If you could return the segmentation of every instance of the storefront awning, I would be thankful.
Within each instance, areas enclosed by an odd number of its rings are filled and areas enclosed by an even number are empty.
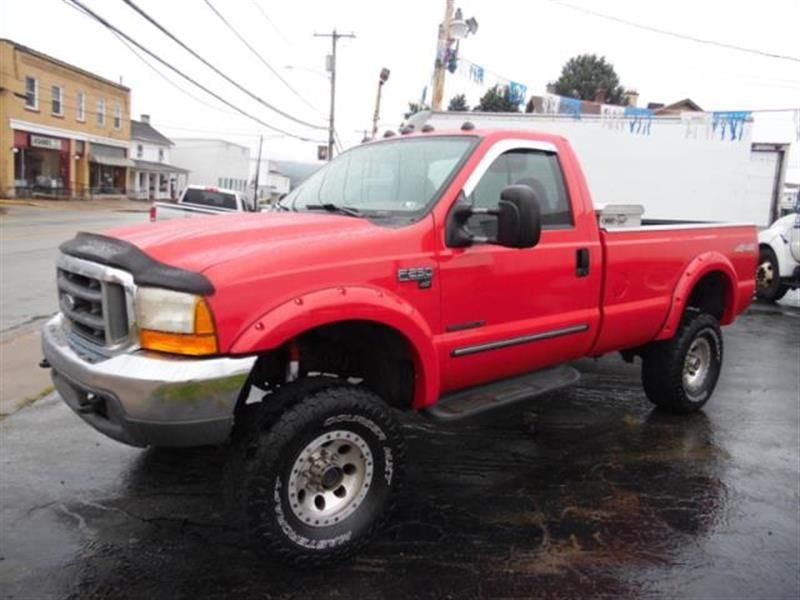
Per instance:
[[[127,158],[121,157],[106,156],[106,155],[91,152],[89,159],[92,162],[108,166],[121,167],[133,167],[135,164],[133,160]]]
[[[131,159],[127,158],[125,148],[116,146],[112,146],[96,143],[92,143],[90,147],[89,156],[90,161],[98,164],[116,167],[133,167],[134,163]]]
[[[134,167],[138,170],[157,173],[189,173],[188,169],[181,168],[163,163],[140,160],[134,160]]]

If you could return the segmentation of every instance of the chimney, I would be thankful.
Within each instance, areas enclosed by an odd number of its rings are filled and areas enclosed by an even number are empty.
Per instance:
[[[140,118],[141,122],[142,122],[146,124],[150,124],[150,115],[148,114],[141,114]]]
[[[624,96],[625,101],[627,106],[636,107],[637,105],[639,94],[636,90],[631,89],[625,91]]]
[[[596,91],[594,98],[594,102],[601,104],[606,101],[607,91],[605,88],[599,87]]]

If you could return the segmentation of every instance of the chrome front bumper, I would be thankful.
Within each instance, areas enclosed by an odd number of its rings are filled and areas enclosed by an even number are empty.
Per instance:
[[[139,350],[119,355],[93,363],[83,359],[69,345],[63,316],[59,313],[45,324],[42,333],[43,353],[52,368],[53,381],[62,398],[80,417],[99,431],[116,440],[134,446],[194,446],[218,443],[227,440],[232,428],[235,407],[256,357],[206,359],[173,357]]]

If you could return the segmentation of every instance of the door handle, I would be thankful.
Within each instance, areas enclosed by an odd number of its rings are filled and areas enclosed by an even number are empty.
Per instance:
[[[589,275],[590,269],[590,256],[588,248],[581,248],[576,251],[576,277],[585,277]]]

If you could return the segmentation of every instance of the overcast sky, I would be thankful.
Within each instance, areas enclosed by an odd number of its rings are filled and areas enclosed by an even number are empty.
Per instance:
[[[623,85],[640,91],[640,106],[652,101],[669,103],[689,96],[705,110],[746,110],[800,107],[800,64],[664,36],[577,11],[566,4],[693,36],[785,55],[800,56],[800,0],[760,0],[756,2],[705,2],[679,0],[657,5],[639,0],[491,0],[456,0],[466,17],[474,16],[480,24],[477,34],[462,42],[461,54],[491,72],[527,85],[529,93],[542,94],[547,83],[556,79],[565,60],[581,52],[603,55],[614,65]],[[392,71],[383,93],[382,127],[397,127],[409,101],[418,99],[431,78],[438,25],[444,13],[445,0],[210,0],[248,42],[274,67],[311,106],[298,99],[229,31],[203,0],[134,0],[138,5],[220,69],[264,99],[303,120],[326,125],[329,83],[324,72],[324,57],[330,50],[330,39],[313,37],[314,32],[354,32],[357,38],[340,40],[338,56],[337,130],[345,146],[356,144],[371,124],[378,73],[383,66]],[[144,64],[109,31],[60,0],[0,0],[0,37],[6,37],[131,87],[133,117],[149,112],[153,124],[170,137],[221,137],[256,148],[258,133],[275,134],[226,107],[148,58],[169,81]],[[85,4],[140,42],[226,98],[269,123],[307,137],[325,139],[326,132],[297,125],[265,108],[228,84],[173,43],[120,0],[83,0]],[[797,142],[798,126],[791,112],[756,114],[755,140]],[[272,137],[264,142],[267,157],[315,160],[317,144]],[[472,104],[486,90],[462,78],[448,76],[444,102],[457,92],[466,92]],[[800,151],[792,149],[793,179],[800,180]]]

